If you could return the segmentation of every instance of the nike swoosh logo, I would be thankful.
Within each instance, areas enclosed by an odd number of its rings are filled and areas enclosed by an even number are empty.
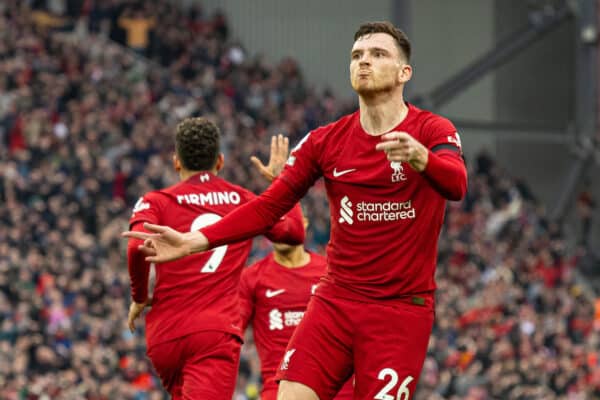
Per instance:
[[[267,298],[271,298],[283,293],[284,291],[285,293],[285,289],[281,289],[277,290],[273,290],[275,291],[269,290],[267,290],[265,294]]]
[[[351,172],[356,171],[356,168],[339,171],[338,172],[336,168],[334,168],[333,172],[333,176],[336,177],[338,177]]]

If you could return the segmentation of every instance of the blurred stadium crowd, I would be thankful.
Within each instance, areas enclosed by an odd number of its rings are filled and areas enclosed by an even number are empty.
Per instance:
[[[143,330],[130,334],[125,323],[130,299],[123,241],[118,236],[126,227],[131,207],[142,193],[177,181],[171,166],[173,128],[177,121],[192,115],[211,116],[223,129],[224,177],[259,193],[266,185],[249,164],[250,155],[266,157],[270,135],[283,132],[294,142],[310,129],[333,120],[355,107],[307,84],[293,58],[269,65],[261,56],[248,55],[241,44],[230,41],[226,15],[206,15],[199,6],[185,12],[168,1],[35,1],[3,0],[0,7],[0,399],[166,399],[145,355]],[[470,167],[470,191],[465,201],[450,204],[441,243],[438,272],[437,319],[417,399],[600,399],[600,326],[595,320],[594,305],[575,281],[574,270],[585,249],[568,246],[559,226],[551,223],[525,183],[513,178],[486,153],[480,153]],[[328,239],[327,204],[322,184],[315,186],[303,203],[312,222],[306,246],[322,252]],[[243,350],[236,400],[257,398],[259,364],[250,334]],[[258,238],[251,258],[259,258],[270,250],[268,242]]]

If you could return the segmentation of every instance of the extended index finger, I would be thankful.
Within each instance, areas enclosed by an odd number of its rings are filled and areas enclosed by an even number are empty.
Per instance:
[[[156,234],[152,233],[137,231],[127,231],[121,233],[121,236],[127,238],[133,238],[143,240],[149,239],[156,236]]]
[[[413,137],[412,136],[406,132],[400,131],[393,131],[385,134],[381,136],[381,139],[385,141],[385,140],[389,140],[404,141],[408,140]]]
[[[143,225],[146,230],[157,233],[162,233],[167,232],[170,228],[167,226],[160,225],[148,223],[149,222],[145,222],[144,225]]]
[[[376,150],[383,150],[383,151],[400,148],[400,144],[398,141],[394,140],[390,140],[382,142],[381,142],[376,145]]]

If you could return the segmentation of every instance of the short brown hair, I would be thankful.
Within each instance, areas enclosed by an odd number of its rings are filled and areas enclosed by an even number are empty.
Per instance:
[[[358,40],[361,37],[369,34],[378,33],[384,33],[388,34],[394,38],[399,48],[408,61],[410,61],[411,53],[411,45],[407,36],[402,30],[396,27],[391,23],[387,21],[377,21],[373,22],[368,22],[360,25],[354,36],[354,41]]]
[[[211,169],[215,166],[219,152],[220,142],[220,130],[214,123],[205,118],[197,117],[192,118],[187,118],[177,125],[175,139],[175,148],[177,156],[185,169],[192,171],[206,171]]]

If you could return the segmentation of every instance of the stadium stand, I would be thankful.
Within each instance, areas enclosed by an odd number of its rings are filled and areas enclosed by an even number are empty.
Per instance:
[[[128,278],[123,257],[125,244],[118,237],[139,194],[175,181],[170,162],[172,148],[171,131],[176,121],[191,115],[208,115],[220,124],[224,135],[224,151],[228,160],[227,178],[261,192],[265,185],[249,164],[251,154],[265,155],[269,136],[282,131],[296,141],[303,133],[348,111],[353,105],[309,87],[292,58],[273,66],[246,53],[242,44],[230,42],[226,15],[205,16],[200,7],[184,13],[167,1],[142,2],[142,17],[154,23],[146,45],[131,52],[113,41],[128,43],[123,18],[132,15],[132,2],[56,2],[65,8],[48,9],[38,1],[5,0],[0,4],[0,299],[0,399],[166,399],[145,355],[144,335],[127,332]],[[600,399],[599,317],[573,273],[585,253],[582,247],[569,248],[559,226],[551,223],[525,183],[514,179],[486,153],[480,153],[470,167],[470,188],[466,201],[450,204],[441,243],[438,273],[437,320],[417,399]],[[312,222],[307,244],[321,252],[328,239],[327,203],[322,186],[314,188],[304,203]],[[250,335],[243,351],[236,399],[256,399],[260,368]],[[266,241],[256,240],[254,259],[270,250]]]

